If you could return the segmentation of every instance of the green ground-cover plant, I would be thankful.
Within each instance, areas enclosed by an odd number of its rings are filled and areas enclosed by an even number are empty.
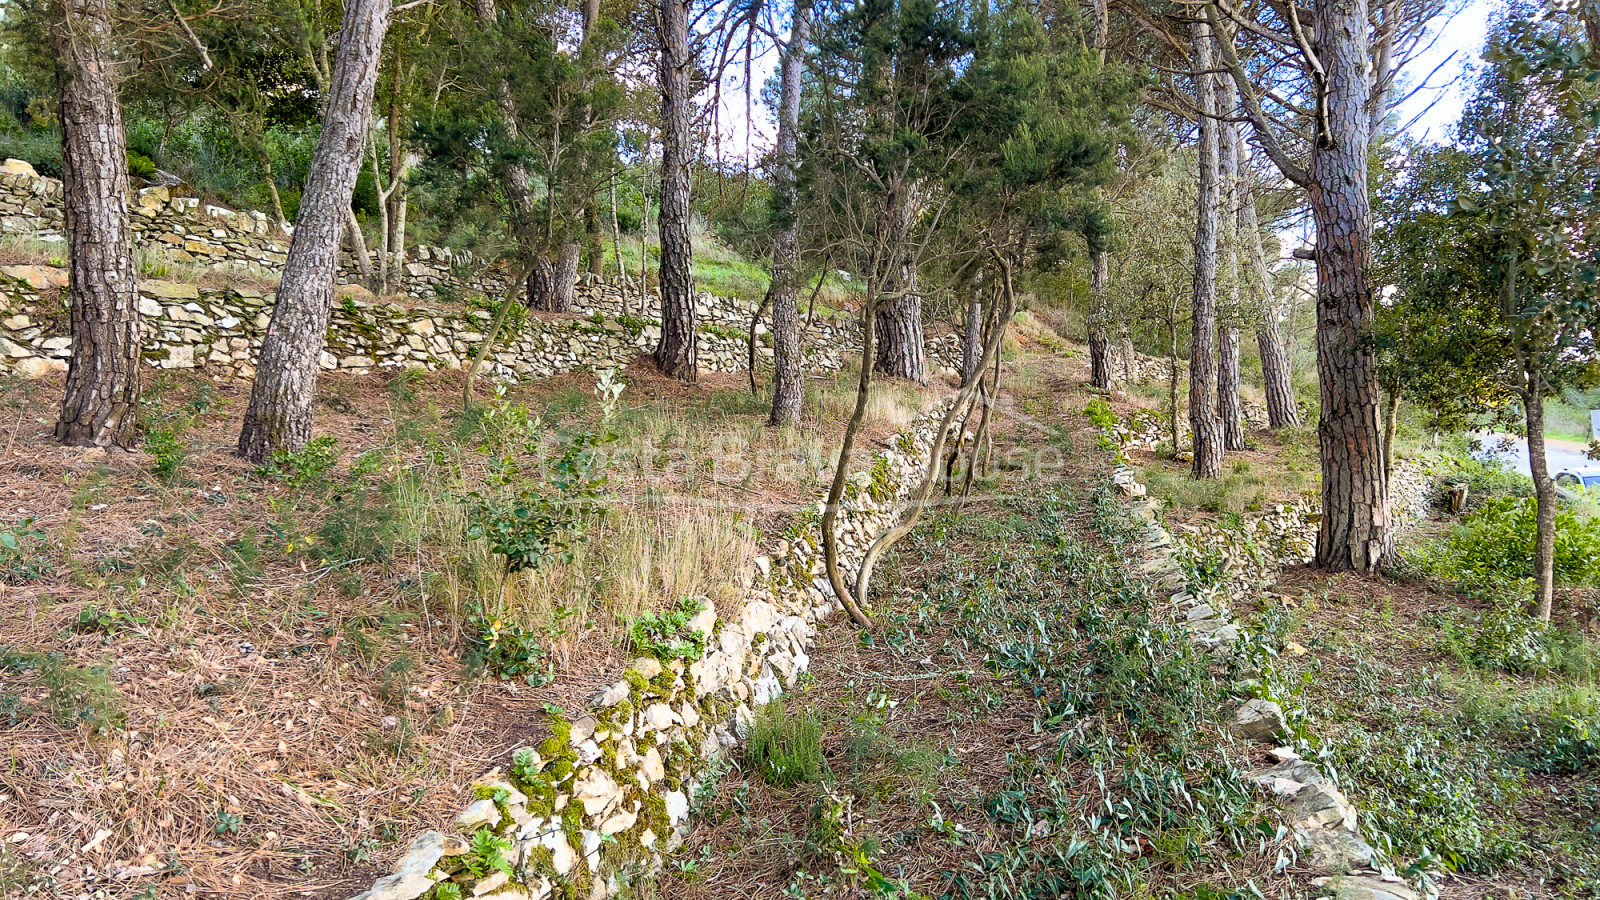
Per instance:
[[[45,545],[48,539],[46,533],[35,524],[36,520],[30,517],[8,526],[0,527],[0,581],[11,584],[17,584],[36,580],[52,571],[53,566],[45,552]]]
[[[696,660],[704,655],[709,636],[703,632],[686,628],[689,621],[705,607],[704,602],[695,597],[681,597],[668,610],[642,613],[629,623],[629,635],[634,651],[664,660]]]
[[[826,768],[821,743],[823,724],[815,714],[808,712],[790,712],[784,700],[780,698],[771,702],[758,713],[750,729],[745,751],[745,760],[772,784],[785,787],[821,780]]]

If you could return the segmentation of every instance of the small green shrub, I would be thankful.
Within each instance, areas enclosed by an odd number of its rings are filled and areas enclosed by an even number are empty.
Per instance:
[[[345,565],[361,561],[389,561],[401,534],[401,517],[392,501],[393,485],[386,485],[381,491],[369,491],[358,488],[330,513],[318,530],[317,539],[311,546],[311,551],[321,562]]]
[[[629,632],[634,651],[664,660],[677,659],[695,660],[703,657],[709,635],[697,630],[686,630],[687,623],[705,607],[703,602],[693,597],[682,597],[669,609],[661,613],[645,613],[632,620],[629,625]]]
[[[823,729],[821,721],[811,712],[791,714],[782,698],[771,702],[758,713],[750,729],[745,754],[746,760],[770,783],[784,787],[821,780],[824,768],[821,740]]]
[[[187,455],[187,449],[175,428],[159,428],[151,431],[144,439],[144,449],[153,459],[152,472],[163,481],[170,483],[175,480],[179,470]]]
[[[257,469],[258,475],[265,479],[279,481],[298,488],[325,483],[327,473],[338,461],[340,456],[337,440],[329,435],[309,441],[301,451],[278,450],[273,453],[268,461]]]
[[[47,539],[46,533],[35,525],[35,518],[28,517],[13,525],[0,528],[0,581],[11,584],[17,584],[37,580],[52,571],[53,567],[41,546]]]
[[[80,613],[74,628],[77,632],[90,633],[96,632],[112,634],[123,628],[147,622],[149,617],[124,613],[112,607],[101,608],[98,604],[91,602]]]
[[[149,157],[133,149],[129,148],[125,150],[128,174],[136,177],[148,179],[154,177],[157,173],[157,166]]]
[[[0,646],[0,671],[37,671],[37,683],[45,689],[44,709],[59,725],[85,725],[91,732],[100,733],[121,727],[125,719],[121,696],[113,683],[107,666],[79,666],[56,652],[15,651]]]
[[[507,624],[496,617],[475,616],[468,622],[467,637],[469,648],[466,658],[466,668],[472,675],[486,674],[499,679],[525,678],[530,685],[539,686],[550,683],[554,679],[553,664],[533,633],[519,627]]]
[[[1096,427],[1103,430],[1108,430],[1116,426],[1118,419],[1108,402],[1102,398],[1094,398],[1085,406],[1085,414],[1091,423]]]

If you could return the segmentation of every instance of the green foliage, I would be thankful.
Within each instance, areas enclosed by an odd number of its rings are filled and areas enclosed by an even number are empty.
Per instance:
[[[1108,430],[1115,427],[1118,423],[1118,418],[1107,401],[1097,397],[1089,401],[1085,408],[1085,414],[1092,425],[1101,430]]]
[[[394,502],[395,486],[390,482],[377,489],[368,490],[359,486],[343,497],[343,503],[336,504],[317,531],[317,539],[311,546],[311,551],[321,562],[343,565],[364,561],[385,562],[393,558],[395,545],[399,541],[402,523],[400,513]]]
[[[1455,872],[1484,872],[1515,862],[1525,851],[1512,828],[1485,811],[1515,805],[1524,795],[1519,777],[1499,764],[1499,752],[1479,735],[1461,732],[1452,737],[1447,730],[1425,725],[1401,725],[1376,734],[1358,726],[1345,730],[1331,748],[1330,761],[1372,825],[1367,831],[1378,847],[1396,857],[1409,859],[1431,853]]]
[[[126,614],[112,607],[103,608],[91,601],[80,613],[74,627],[76,631],[87,633],[92,632],[112,634],[123,628],[145,623],[149,620],[147,616]]]
[[[143,448],[155,461],[151,471],[164,481],[170,483],[176,479],[179,469],[187,456],[187,448],[181,439],[176,428],[161,428],[150,431],[144,439]]]
[[[778,697],[759,711],[750,728],[745,751],[746,761],[770,783],[784,787],[819,781],[825,768],[821,744],[823,729],[820,719],[810,712],[790,713],[784,700]]]
[[[128,174],[136,177],[148,179],[154,177],[157,173],[157,166],[149,157],[131,148],[125,150]]]
[[[704,602],[692,597],[681,597],[667,610],[661,613],[643,613],[629,623],[629,634],[634,651],[665,660],[677,659],[694,660],[703,657],[709,636],[699,630],[685,630],[689,621],[705,607]]]
[[[338,462],[340,455],[337,440],[329,435],[310,440],[301,451],[275,450],[269,460],[256,470],[259,477],[284,483],[297,488],[325,484],[327,472]]]
[[[0,582],[18,584],[39,579],[52,571],[53,565],[45,554],[42,546],[47,540],[46,532],[36,526],[34,517],[28,517],[13,525],[0,527]]]
[[[1460,572],[1480,581],[1532,578],[1537,504],[1529,499],[1499,499],[1488,503],[1467,518],[1445,538],[1445,546],[1451,565]],[[1581,518],[1564,509],[1557,509],[1555,519],[1555,552],[1554,571],[1557,584],[1576,586],[1600,586],[1600,522]]]
[[[59,653],[24,651],[0,647],[0,671],[32,671],[37,673],[37,684],[44,688],[43,708],[59,725],[82,725],[94,733],[107,732],[121,727],[125,720],[121,696],[112,681],[109,666],[82,666],[72,663]]]
[[[496,834],[488,828],[483,828],[474,833],[471,839],[468,852],[460,858],[465,869],[475,878],[481,878],[493,871],[503,872],[507,875],[515,875],[513,866],[505,854],[514,847],[511,841]]]
[[[467,623],[466,632],[469,648],[466,658],[467,671],[474,673],[484,673],[502,680],[518,678],[533,686],[548,684],[554,679],[553,664],[533,633],[495,618],[474,617]]]
[[[571,561],[573,545],[586,537],[588,521],[601,509],[598,499],[608,478],[600,469],[595,449],[615,438],[586,432],[574,436],[550,468],[547,488],[541,489],[521,480],[521,466],[510,454],[491,460],[492,477],[497,486],[511,489],[498,495],[475,491],[469,497],[467,538],[487,540],[492,551],[503,557],[506,574],[527,570],[539,571],[551,565]]]

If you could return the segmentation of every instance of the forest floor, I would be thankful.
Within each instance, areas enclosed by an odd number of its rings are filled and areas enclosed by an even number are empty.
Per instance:
[[[803,428],[767,429],[767,401],[751,396],[744,376],[707,375],[692,389],[652,373],[646,362],[629,368],[615,414],[603,421],[592,375],[568,375],[513,388],[461,415],[461,373],[322,377],[316,409],[317,440],[306,453],[259,469],[232,454],[248,387],[166,372],[150,379],[141,418],[149,430],[140,452],[67,449],[49,438],[61,384],[0,379],[0,746],[0,897],[35,891],[62,897],[347,897],[365,888],[420,830],[449,824],[466,785],[540,730],[548,709],[582,704],[626,662],[628,619],[690,595],[729,596],[757,540],[818,494],[854,395],[853,374],[810,380]],[[476,491],[486,491],[501,460],[552,467],[575,435],[608,436],[604,512],[569,564],[507,580],[501,606],[502,570],[480,542],[465,539]],[[892,386],[873,400],[863,446],[880,447],[936,389]]]

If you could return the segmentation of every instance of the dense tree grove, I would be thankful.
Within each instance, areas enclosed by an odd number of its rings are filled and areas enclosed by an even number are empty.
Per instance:
[[[978,361],[1016,308],[1039,303],[1081,323],[1094,390],[1124,390],[1135,351],[1168,359],[1167,444],[1201,480],[1221,477],[1227,455],[1249,448],[1241,373],[1256,369],[1270,427],[1296,429],[1305,406],[1317,419],[1323,512],[1316,559],[1330,569],[1375,570],[1393,557],[1389,481],[1397,411],[1408,398],[1443,428],[1520,420],[1538,457],[1544,400],[1588,378],[1594,354],[1592,9],[1516,7],[1504,12],[1472,105],[1448,145],[1414,145],[1390,111],[1439,2],[1319,0],[1306,7],[1229,2],[959,3],[952,0],[800,0],[793,4],[525,0],[327,4],[36,0],[6,6],[0,120],[8,151],[65,180],[73,351],[57,434],[65,443],[136,444],[140,340],[127,188],[151,179],[217,202],[266,208],[292,240],[238,449],[252,460],[303,447],[313,434],[312,401],[339,253],[350,253],[373,292],[392,293],[417,242],[473,251],[508,275],[494,333],[516,301],[548,315],[570,312],[580,273],[627,278],[629,299],[661,319],[653,365],[684,382],[697,379],[697,260],[708,248],[752,258],[770,273],[748,296],[771,324],[771,426],[804,422],[800,340],[824,284],[865,338],[857,417],[876,377],[930,383],[929,330],[963,334],[961,381],[982,402],[981,433],[1000,384]],[[1297,397],[1290,342],[1308,322],[1316,350],[1315,396]],[[1554,488],[1535,465],[1542,534],[1554,514]],[[1541,539],[1540,615],[1549,614],[1548,540]],[[1314,310],[1296,320],[1290,310],[1297,290],[1314,296]],[[770,119],[773,141],[751,139]]]

